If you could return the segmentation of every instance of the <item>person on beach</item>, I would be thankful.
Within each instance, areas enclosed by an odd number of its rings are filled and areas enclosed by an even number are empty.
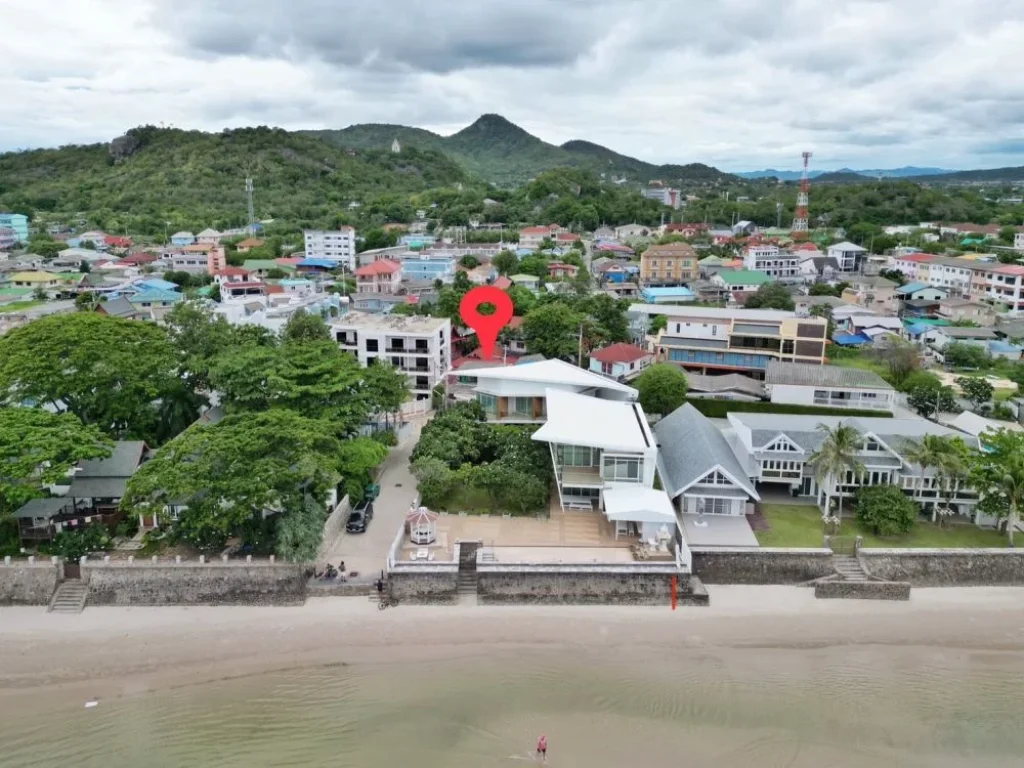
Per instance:
[[[546,763],[547,744],[546,735],[542,734],[539,738],[537,744],[537,755],[541,761]]]

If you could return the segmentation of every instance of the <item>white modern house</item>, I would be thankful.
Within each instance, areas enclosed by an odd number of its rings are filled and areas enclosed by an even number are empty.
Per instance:
[[[637,390],[608,377],[578,368],[564,361],[553,359],[523,364],[474,369],[471,374],[478,380],[474,391],[490,422],[526,424],[544,422],[549,418],[550,406],[548,398],[551,392],[562,392],[584,396],[592,403],[608,400],[632,402],[639,396]]]
[[[342,349],[355,355],[363,367],[380,362],[387,362],[408,375],[415,400],[426,400],[430,398],[432,388],[445,380],[451,366],[451,321],[447,318],[435,318],[427,316],[402,316],[353,312],[331,323],[332,335]]]
[[[653,430],[657,441],[659,477],[678,514],[679,527],[687,543],[694,546],[759,546],[745,516],[748,503],[760,498],[746,471],[721,431],[691,404],[687,403],[656,424]]]
[[[336,262],[351,270],[356,269],[356,233],[354,228],[349,226],[343,226],[337,230],[328,231],[318,230],[304,230],[305,254],[307,258],[325,259]]]
[[[894,388],[873,371],[829,365],[817,365],[771,361],[767,367],[764,390],[772,403],[866,410],[892,411],[895,394]]]
[[[729,413],[728,424],[735,436],[733,447],[749,477],[758,483],[778,488],[784,487],[794,496],[813,497],[822,509],[828,499],[840,495],[850,499],[860,486],[895,485],[928,510],[941,500],[934,470],[922,471],[902,455],[908,445],[919,441],[926,435],[962,438],[971,447],[978,447],[978,440],[957,431],[923,419],[900,419],[754,413]],[[809,461],[826,437],[821,426],[833,429],[841,424],[852,427],[862,436],[862,447],[857,457],[864,467],[863,474],[856,476],[850,471],[836,483],[817,483],[815,467]],[[952,490],[951,507],[955,512],[980,520],[973,510],[978,500],[977,494],[963,484]]]
[[[865,258],[868,250],[850,242],[845,241],[827,247],[827,256],[834,258],[838,264],[841,272],[851,272],[856,271],[858,264],[858,260]]]

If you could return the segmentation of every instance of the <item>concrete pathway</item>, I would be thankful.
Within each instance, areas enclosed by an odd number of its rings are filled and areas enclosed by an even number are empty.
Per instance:
[[[336,566],[343,560],[349,572],[358,572],[360,579],[368,577],[376,578],[386,566],[387,553],[416,495],[416,481],[409,470],[409,456],[417,443],[422,427],[429,419],[429,415],[410,418],[411,429],[407,438],[392,450],[384,463],[378,482],[381,487],[381,494],[374,503],[374,517],[364,534],[343,534],[328,553],[326,560]]]

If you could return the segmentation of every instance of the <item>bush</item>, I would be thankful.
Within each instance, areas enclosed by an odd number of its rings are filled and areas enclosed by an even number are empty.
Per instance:
[[[82,557],[92,553],[108,549],[112,545],[112,540],[104,526],[99,524],[94,524],[81,529],[65,529],[57,534],[50,548],[52,552],[71,562],[77,561]]]
[[[856,502],[856,516],[859,523],[872,531],[876,536],[896,536],[907,533],[912,529],[919,513],[919,505],[903,494],[901,490],[895,486],[873,486],[858,490]]]
[[[688,398],[687,401],[708,418],[725,418],[729,412],[771,413],[801,415],[827,415],[851,417],[859,416],[863,417],[892,418],[892,413],[884,411],[831,408],[753,401],[738,401],[701,398]]]
[[[398,439],[395,430],[391,429],[375,431],[371,436],[372,439],[387,447],[395,447],[398,443]]]

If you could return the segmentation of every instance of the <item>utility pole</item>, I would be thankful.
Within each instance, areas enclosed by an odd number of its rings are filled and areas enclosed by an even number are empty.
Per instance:
[[[577,367],[582,368],[582,360],[583,338],[583,324],[581,323],[580,325],[578,341],[578,354]]]
[[[255,237],[256,232],[253,196],[253,182],[251,177],[247,177],[245,182],[246,187],[248,210],[248,228],[250,237]]]

